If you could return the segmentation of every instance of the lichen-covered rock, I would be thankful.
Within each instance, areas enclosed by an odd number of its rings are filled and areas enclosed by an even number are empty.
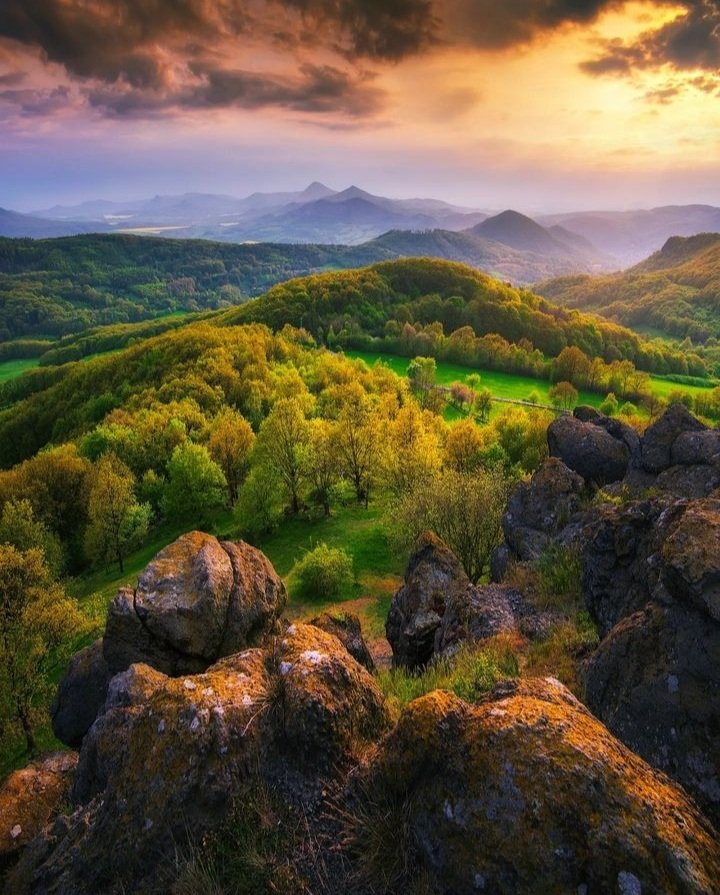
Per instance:
[[[600,486],[618,481],[625,476],[631,457],[630,450],[624,440],[615,437],[596,421],[586,422],[568,415],[562,415],[552,422],[548,429],[547,436],[550,455],[561,459],[567,467],[580,475],[584,479]]]
[[[711,616],[714,621],[720,623],[720,500],[706,499],[692,502],[687,505],[675,524],[670,524],[668,533],[663,541],[661,551],[662,579],[671,596],[679,602],[688,601]]]
[[[305,798],[308,791],[322,793],[322,781],[383,733],[389,722],[381,694],[369,673],[352,658],[336,638],[312,626],[299,624],[289,627],[280,641],[265,649],[255,648],[223,659],[200,674],[171,678],[146,666],[136,665],[112,679],[105,708],[83,741],[74,796],[78,804],[73,814],[45,830],[24,855],[13,881],[13,895],[91,895],[121,886],[128,892],[158,892],[158,866],[189,841],[195,842],[222,823],[230,806],[250,780],[265,779],[280,787],[284,799]]]
[[[359,618],[351,613],[333,613],[325,612],[311,620],[309,624],[319,628],[337,637],[356,661],[372,673],[375,669],[375,663],[363,637]]]
[[[537,560],[551,543],[560,537],[571,521],[584,509],[585,483],[582,477],[568,468],[560,459],[550,458],[543,463],[528,482],[520,482],[512,492],[502,522],[506,542],[516,559],[523,561]]]
[[[711,622],[705,614],[681,605],[665,607],[651,602],[644,610],[620,620],[584,665],[585,698],[588,706],[619,739],[651,764],[682,784],[720,829],[720,649],[720,625]]]
[[[103,654],[102,640],[101,639],[73,656],[60,683],[51,710],[53,732],[59,740],[69,746],[76,748],[80,746],[83,738],[91,726],[104,703],[111,675]]]
[[[650,473],[658,474],[674,465],[673,458],[673,448],[679,438],[688,434],[707,432],[707,428],[698,420],[681,403],[675,403],[668,408],[663,415],[646,430],[642,439],[640,462],[643,469]],[[684,452],[686,443],[683,438],[682,443],[681,456]]]
[[[421,668],[434,658],[453,652],[462,642],[485,640],[498,634],[516,631],[521,621],[530,629],[533,625],[537,613],[518,591],[506,585],[473,586],[452,551],[434,534],[426,531],[419,539],[410,558],[405,575],[405,582],[393,598],[386,626],[387,637],[393,651],[393,664],[413,669]]]
[[[436,691],[410,704],[393,730],[354,780],[353,793],[360,804],[354,813],[372,825],[373,811],[384,812],[384,806],[394,806],[403,822],[397,827],[398,849],[405,848],[405,859],[418,864],[438,882],[441,891],[469,895],[484,891],[505,895],[591,892],[685,893],[689,895],[712,895],[720,878],[720,845],[715,831],[682,790],[627,749],[555,680],[505,684],[482,705],[470,706],[450,694]],[[355,828],[357,847],[362,848],[362,830]]]
[[[119,592],[110,607],[104,640],[104,656],[112,672],[118,673],[136,662],[144,662],[168,674],[177,675],[202,671],[219,658],[257,643],[273,626],[286,602],[286,592],[283,584],[264,555],[246,543],[228,544],[201,532],[190,532],[163,549],[144,570],[135,591],[125,588]]]
[[[440,628],[447,604],[451,600],[467,593],[472,586],[459,561],[443,541],[431,532],[424,532],[417,541],[406,568],[404,584],[394,596],[386,623],[386,636],[392,647],[394,663],[410,668],[417,668],[426,665],[434,655],[436,634]]]
[[[41,757],[30,762],[28,766],[12,773],[0,784],[0,873],[6,869],[41,829],[69,804],[71,788],[78,756],[76,752],[56,752]]]

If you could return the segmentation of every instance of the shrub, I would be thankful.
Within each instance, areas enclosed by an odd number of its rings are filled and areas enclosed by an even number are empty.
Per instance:
[[[307,597],[330,598],[338,595],[342,589],[352,581],[353,573],[353,565],[351,556],[343,548],[331,548],[326,543],[321,543],[296,563],[294,572],[297,578],[300,593]]]

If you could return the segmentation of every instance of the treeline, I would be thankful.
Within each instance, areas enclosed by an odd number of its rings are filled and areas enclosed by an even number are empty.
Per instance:
[[[406,324],[425,334],[427,328],[440,323],[443,332],[453,333],[468,326],[477,337],[497,335],[510,344],[528,343],[544,357],[554,358],[567,346],[577,347],[588,356],[600,358],[606,363],[628,359],[639,369],[656,374],[707,375],[704,363],[697,355],[686,353],[658,340],[648,342],[624,327],[553,304],[527,290],[513,288],[463,265],[428,259],[411,259],[378,264],[370,268],[309,277],[275,286],[260,298],[225,313],[221,318],[227,323],[262,322],[276,330],[287,323],[308,329],[320,344],[364,347],[363,340],[374,338],[399,338]],[[537,367],[537,358],[530,358],[530,367]]]
[[[42,240],[0,238],[0,342],[30,337],[56,339],[94,327],[134,322],[179,311],[191,312],[232,306],[284,279],[331,267],[345,267],[370,263],[391,254],[380,248],[297,245],[236,245],[198,240],[173,240],[117,234],[105,234]]]

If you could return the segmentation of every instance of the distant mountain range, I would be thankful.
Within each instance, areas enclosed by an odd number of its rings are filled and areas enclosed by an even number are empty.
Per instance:
[[[182,238],[200,238],[233,243],[259,242],[356,246],[380,239],[406,254],[425,254],[467,262],[520,283],[567,273],[584,272],[597,273],[626,267],[657,251],[669,237],[720,230],[720,208],[699,205],[671,206],[644,211],[620,212],[583,212],[541,216],[534,220],[512,210],[494,216],[483,210],[456,206],[434,199],[401,200],[374,195],[355,186],[338,192],[316,181],[300,192],[255,193],[244,198],[215,194],[193,193],[124,202],[96,200],[73,206],[56,206],[26,215],[0,209],[0,236],[43,238],[88,233],[126,232]]]

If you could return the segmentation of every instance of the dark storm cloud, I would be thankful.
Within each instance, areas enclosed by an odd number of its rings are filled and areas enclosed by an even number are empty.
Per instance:
[[[635,69],[650,69],[668,65],[677,70],[703,69],[712,72],[720,72],[720,0],[690,0],[678,5],[686,7],[686,12],[673,21],[658,29],[644,33],[634,42],[628,45],[615,41],[605,43],[598,58],[584,63],[582,69],[591,74],[603,74],[617,72],[629,72]]]
[[[353,78],[346,73],[330,66],[302,65],[298,77],[281,78],[244,71],[219,69],[205,70],[200,66],[193,67],[203,82],[197,86],[173,92],[161,92],[129,90],[112,85],[89,91],[87,97],[91,105],[113,115],[121,116],[168,112],[178,109],[228,108],[233,107],[251,109],[279,106],[303,113],[341,113],[351,118],[365,116],[377,110],[381,104],[382,94],[372,85],[370,77]]]

